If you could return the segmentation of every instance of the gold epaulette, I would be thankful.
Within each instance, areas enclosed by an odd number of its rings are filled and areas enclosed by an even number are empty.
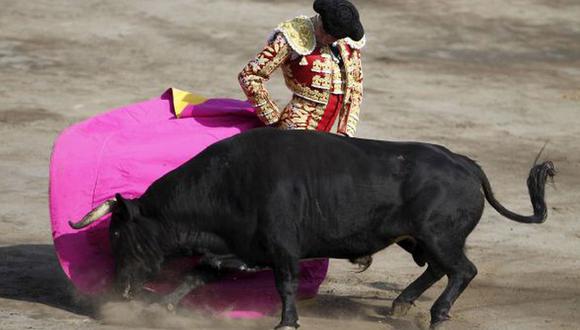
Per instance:
[[[293,19],[283,22],[275,29],[273,34],[282,33],[288,43],[293,50],[300,55],[304,56],[312,53],[316,46],[316,40],[314,31],[314,27],[309,17],[305,16],[298,16]]]

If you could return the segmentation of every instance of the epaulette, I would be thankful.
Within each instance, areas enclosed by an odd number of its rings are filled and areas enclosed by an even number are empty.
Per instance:
[[[285,38],[291,48],[300,55],[304,56],[312,53],[316,46],[316,40],[314,31],[314,27],[309,17],[302,15],[281,23],[273,32],[270,38],[271,40],[277,33],[281,33]]]

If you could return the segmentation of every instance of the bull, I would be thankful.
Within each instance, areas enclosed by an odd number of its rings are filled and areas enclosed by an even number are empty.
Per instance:
[[[520,223],[543,223],[548,215],[544,195],[547,178],[555,175],[554,164],[548,161],[531,167],[527,183],[534,215],[524,216],[508,210],[496,200],[487,177],[475,161],[438,145],[413,142],[392,142],[352,138],[311,131],[292,131],[264,128],[249,131],[213,144],[192,159],[155,181],[139,199],[125,199],[120,195],[98,207],[71,227],[83,228],[111,211],[110,240],[115,261],[117,286],[128,297],[140,290],[145,282],[155,277],[168,256],[183,255],[201,255],[212,261],[207,264],[218,268],[225,259],[242,269],[268,267],[273,270],[276,287],[282,302],[281,321],[276,328],[295,329],[299,326],[295,302],[298,280],[298,260],[309,258],[337,258],[368,261],[370,256],[396,242],[410,253],[419,266],[427,265],[427,269],[392,302],[392,313],[402,316],[420,295],[445,275],[448,279],[447,286],[430,309],[432,326],[450,318],[448,314],[453,304],[477,273],[477,268],[464,253],[466,239],[482,217],[485,200],[504,217]]]

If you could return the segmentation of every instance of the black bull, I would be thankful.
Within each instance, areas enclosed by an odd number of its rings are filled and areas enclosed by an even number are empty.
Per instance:
[[[444,276],[448,277],[447,287],[431,308],[431,323],[436,324],[446,319],[453,303],[476,275],[477,269],[464,253],[465,240],[482,216],[485,198],[502,215],[517,222],[542,223],[548,215],[543,193],[547,177],[555,174],[553,163],[547,162],[531,168],[527,183],[534,212],[533,216],[522,216],[507,210],[495,199],[486,175],[474,161],[440,146],[423,143],[388,142],[343,137],[319,132],[266,129],[253,130],[214,144],[189,161],[154,182],[139,199],[127,200],[120,196],[92,212],[73,227],[82,228],[112,209],[110,236],[115,259],[118,285],[129,295],[158,273],[165,258],[177,255],[234,255],[244,266],[272,267],[283,306],[280,327],[297,328],[298,317],[295,305],[299,260],[305,258],[342,258],[355,260],[369,256],[396,242],[410,252],[419,265],[428,264],[428,268],[393,301],[393,313],[403,314],[421,294]]]

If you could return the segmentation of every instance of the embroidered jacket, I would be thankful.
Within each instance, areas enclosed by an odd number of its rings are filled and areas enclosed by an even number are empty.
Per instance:
[[[354,135],[358,121],[363,92],[363,75],[361,65],[360,49],[364,46],[365,39],[355,42],[348,38],[341,39],[336,42],[343,65],[339,66],[334,59],[329,46],[316,47],[314,27],[309,17],[300,16],[281,24],[275,29],[266,47],[243,69],[238,78],[243,91],[256,108],[258,117],[267,125],[273,124],[281,128],[315,129],[322,117],[331,93],[344,94],[344,101],[339,116],[338,132],[350,136]],[[285,83],[293,93],[292,99],[281,111],[272,100],[264,84],[279,66],[282,67]]]

